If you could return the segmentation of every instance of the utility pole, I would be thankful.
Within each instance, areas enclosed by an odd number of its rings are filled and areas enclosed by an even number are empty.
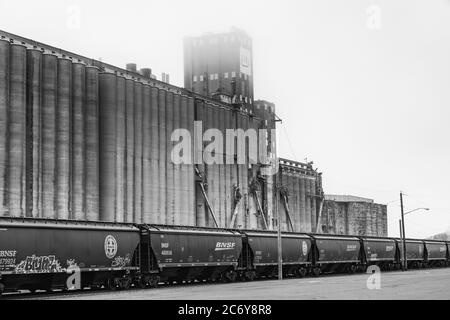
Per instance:
[[[403,193],[401,192],[400,193],[401,214],[401,229],[402,233],[403,251],[403,271],[407,271],[407,262],[406,243],[405,231],[404,214],[403,197]]]
[[[278,174],[275,174],[275,179],[276,201],[276,205],[277,227],[277,233],[278,255],[278,279],[281,280],[283,279],[282,266],[282,247],[281,226],[281,220],[279,207],[279,203],[280,199],[279,195]]]

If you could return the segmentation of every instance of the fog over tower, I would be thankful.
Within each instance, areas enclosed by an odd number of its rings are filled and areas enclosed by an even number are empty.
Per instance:
[[[253,90],[253,65],[252,41],[248,34],[241,30],[234,28],[231,31],[223,33],[206,34],[198,37],[186,37],[184,40],[184,87],[197,93],[208,96],[213,96],[216,94],[224,94],[230,96],[233,102],[238,103],[240,102],[251,105],[254,101]]]

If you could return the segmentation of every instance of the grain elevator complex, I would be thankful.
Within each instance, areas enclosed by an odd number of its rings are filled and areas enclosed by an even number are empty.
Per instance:
[[[231,150],[223,140],[223,154],[208,149],[209,141],[195,138],[214,128],[226,135],[226,130],[267,130],[267,135],[257,137],[257,151],[263,150],[270,160],[277,154],[275,131],[277,119],[275,105],[267,101],[255,99],[253,91],[253,63],[252,40],[245,32],[235,29],[227,33],[185,38],[184,45],[184,89],[170,84],[167,75],[159,82],[148,67],[138,70],[134,63],[123,69],[5,32],[0,32],[0,216],[44,218],[246,229],[275,229],[278,222],[285,231],[387,236],[386,207],[360,198],[343,199],[324,195],[322,176],[311,164],[282,159],[277,160],[278,172],[273,175],[264,174],[267,164],[252,161],[250,146],[244,143],[242,162],[238,161],[239,140]],[[172,152],[178,143],[170,138],[176,129],[184,129],[194,138],[188,141],[190,163],[173,162]],[[212,164],[203,159],[208,155],[220,158],[219,162]],[[202,126],[200,134],[195,124],[200,122]]]

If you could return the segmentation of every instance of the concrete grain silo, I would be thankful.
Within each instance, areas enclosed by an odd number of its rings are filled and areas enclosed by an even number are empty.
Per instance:
[[[7,152],[8,156],[7,173],[7,201],[9,208],[9,215],[13,217],[20,217],[25,216],[25,200],[26,174],[25,170],[26,160],[26,64],[27,50],[25,46],[20,44],[10,44],[10,68],[9,99],[8,122],[8,131],[6,136],[9,138],[7,142],[8,146]]]
[[[9,72],[10,68],[10,42],[2,39],[0,39],[0,216],[4,216],[9,215],[7,188],[8,174],[8,163],[9,159],[8,154],[8,140],[7,140],[9,112],[9,82],[10,76]]]

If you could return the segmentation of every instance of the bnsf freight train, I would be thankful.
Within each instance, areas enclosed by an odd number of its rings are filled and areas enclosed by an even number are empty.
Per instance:
[[[254,231],[149,225],[101,223],[21,218],[0,218],[0,288],[2,293],[20,290],[38,290],[100,288],[119,289],[155,287],[160,283],[186,283],[198,281],[246,281],[277,276],[277,233],[269,231]],[[401,269],[403,245],[400,239],[291,233],[282,233],[283,272],[285,276],[301,277],[309,275],[317,276],[322,273],[341,272],[363,272],[371,265],[377,265],[383,270]],[[407,260],[409,268],[440,267],[448,266],[450,242],[407,239],[406,244]]]

